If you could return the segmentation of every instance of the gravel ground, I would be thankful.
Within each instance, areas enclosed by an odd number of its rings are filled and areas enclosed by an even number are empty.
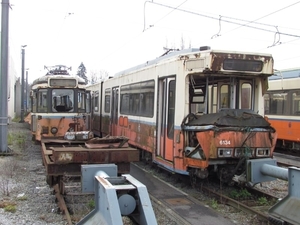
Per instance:
[[[45,179],[45,169],[42,164],[41,153],[41,149],[40,145],[36,145],[31,140],[31,136],[28,124],[12,122],[8,127],[8,145],[14,155],[8,156],[0,156],[0,225],[20,224],[21,225],[63,225],[68,224],[59,211],[53,189],[48,186]],[[157,219],[158,224],[169,225],[178,225],[170,217],[165,215],[163,210],[156,207],[153,202],[153,209]],[[80,208],[84,209],[83,213],[76,210],[76,215],[70,215],[75,224],[84,216],[88,213],[89,208],[86,204]],[[128,217],[123,217],[123,221],[124,225],[128,225],[133,224]],[[9,209],[15,209],[15,212],[11,212]],[[73,204],[70,209],[75,209]],[[77,208],[81,206],[76,205]]]
[[[14,156],[1,156],[0,161],[1,174],[0,175],[0,225],[17,224],[26,224],[38,225],[47,224],[51,225],[53,224],[62,225],[67,223],[62,220],[62,215],[57,213],[57,205],[55,201],[55,197],[52,190],[46,183],[45,178],[45,171],[41,159],[40,146],[31,141],[31,136],[28,128],[28,124],[12,122],[8,127],[8,144]],[[11,213],[8,209],[9,206],[14,206],[16,211]]]
[[[12,150],[13,156],[0,156],[0,225],[20,224],[23,225],[40,225],[44,224],[53,225],[63,225],[68,223],[59,212],[53,191],[47,184],[45,180],[45,169],[42,163],[40,150],[40,146],[31,141],[31,136],[28,128],[28,124],[22,123],[11,123],[8,127],[8,142],[9,146]],[[241,224],[250,225],[259,224],[255,217],[232,208],[226,205],[219,204],[216,210],[218,211],[236,224]],[[276,181],[266,183],[257,187],[284,197],[287,192],[287,181],[276,180]],[[153,202],[153,206],[158,224],[167,225],[174,225],[179,224],[168,216]],[[81,217],[87,214],[87,212],[82,212],[82,215],[71,215],[75,223],[79,221]],[[209,206],[212,199],[209,199],[208,196],[203,196],[203,199],[198,199]],[[128,218],[124,217],[124,225],[132,224]],[[186,189],[189,194],[193,195],[193,190]],[[10,212],[10,210],[16,209],[16,212]],[[86,205],[84,208],[88,208]]]

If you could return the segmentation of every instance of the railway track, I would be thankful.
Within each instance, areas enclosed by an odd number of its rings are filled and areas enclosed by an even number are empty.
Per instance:
[[[236,222],[236,215],[232,214],[240,214],[239,218],[246,217],[241,224],[272,224],[272,217],[269,216],[268,209],[278,202],[278,200],[287,194],[287,188],[283,190],[281,187],[276,188],[276,184],[271,184],[275,187],[266,185],[251,187],[246,186],[242,187],[237,185],[231,186],[222,186],[218,181],[210,180],[203,180],[199,182],[196,189],[191,189],[188,178],[175,176],[158,168],[152,168],[146,165],[139,163],[134,163],[148,171],[149,169],[151,175],[156,176],[165,181],[170,185],[178,187],[190,196],[211,207],[219,211],[225,216]],[[231,209],[222,212],[221,208],[225,208],[229,205]],[[288,184],[284,181],[276,180],[275,182],[283,183],[284,186]],[[279,194],[278,195],[274,193],[274,189],[278,189]],[[231,214],[228,212],[236,212]],[[250,219],[252,222],[248,223]]]
[[[267,211],[271,204],[261,205],[271,202],[273,204],[278,201],[278,197],[273,196],[260,190],[246,187],[243,187],[252,195],[248,199],[234,198],[230,197],[230,193],[234,192],[235,189],[237,193],[242,189],[239,187],[232,187],[231,191],[227,190],[219,189],[218,184],[213,187],[209,185],[207,187],[205,182],[202,182],[199,191],[208,196],[219,204],[228,205],[247,214],[253,215],[260,224],[268,224],[270,219]],[[88,213],[91,209],[88,205],[93,203],[93,195],[86,195],[80,194],[80,184],[78,183],[70,184],[72,180],[68,174],[61,177],[59,182],[53,186],[54,191],[60,211],[69,225],[73,224],[74,222],[79,222],[83,215]],[[279,163],[282,163],[285,157],[276,153],[276,157]],[[124,224],[132,224],[134,221],[124,217],[125,221]],[[161,171],[160,168],[155,168],[155,173],[151,172],[156,176],[159,176],[157,171]],[[201,199],[198,194],[193,193],[193,197],[197,199]],[[184,181],[186,184],[180,184],[189,188],[189,181]],[[65,187],[64,181],[68,181],[68,185]],[[186,179],[180,178],[181,182]],[[49,149],[44,146],[43,149]],[[52,145],[51,149],[55,149]],[[176,175],[176,179],[178,179],[178,175]],[[85,211],[81,209],[85,207]],[[66,147],[63,147],[64,151]],[[174,185],[171,182],[170,185]],[[180,214],[179,216],[176,218],[180,218]],[[65,190],[67,187],[68,191]]]
[[[277,162],[279,165],[288,167],[291,166],[299,167],[300,169],[300,157],[298,156],[293,156],[281,153],[275,152],[274,154],[274,158],[276,158]]]
[[[229,205],[234,208],[238,210],[240,210],[248,214],[248,213],[256,216],[260,224],[269,224],[270,218],[267,211],[270,206],[269,204],[265,206],[265,203],[270,202],[276,203],[278,200],[278,198],[274,196],[260,191],[255,189],[249,188],[244,187],[246,188],[242,191],[245,193],[250,193],[252,197],[253,196],[263,196],[258,198],[259,199],[265,199],[263,200],[255,200],[251,197],[247,199],[247,198],[236,199],[228,196],[227,194],[222,194],[222,192],[213,190],[209,187],[202,186],[201,190],[203,193],[207,193],[208,195],[217,199],[219,203]],[[244,191],[247,190],[247,192]]]
[[[192,193],[193,197],[201,201],[200,193],[209,196],[212,200],[210,201],[217,201],[217,204],[223,205],[227,205],[236,209],[244,212],[244,213],[253,215],[260,224],[269,224],[270,220],[267,209],[277,202],[280,197],[268,193],[262,189],[257,188],[233,186],[233,187],[220,188],[220,184],[216,182],[213,186],[211,186],[212,182],[208,182],[202,181],[198,189],[199,193]],[[58,184],[54,186],[54,190],[60,211],[63,213],[68,225],[72,224],[74,220],[78,222],[81,218],[77,217],[76,219],[76,213],[80,211],[80,207],[85,206],[85,212],[79,212],[80,215],[86,214],[92,209],[87,206],[93,201],[93,195],[84,195],[80,193],[80,183],[74,183],[74,185],[69,183],[65,195],[61,195],[61,189]],[[164,174],[169,178],[164,177],[163,180],[169,180],[170,175],[169,173],[161,172],[162,170],[157,167],[154,169],[147,167],[147,170],[151,170],[151,174],[158,177]],[[176,174],[174,180],[180,180],[181,184],[181,187],[185,187],[189,189],[190,181],[183,177],[179,178]],[[275,154],[279,162],[281,162],[283,157],[281,155]],[[132,222],[129,218],[125,218],[125,224],[131,224]],[[238,193],[241,192],[245,192],[249,195],[240,197]],[[178,185],[178,183],[171,181],[169,185]],[[141,163],[134,163],[140,167]],[[65,178],[69,181],[71,178]],[[236,193],[235,196],[231,193]],[[70,214],[69,209],[72,209]],[[235,197],[229,197],[233,195]],[[160,207],[164,207],[161,204]]]

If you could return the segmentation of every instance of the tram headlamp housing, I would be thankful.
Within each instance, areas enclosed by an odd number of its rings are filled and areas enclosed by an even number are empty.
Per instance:
[[[257,148],[256,151],[256,155],[257,157],[261,157],[270,156],[270,148]]]
[[[253,157],[255,153],[255,149],[253,148],[235,148],[234,155],[236,157],[246,156],[249,157]]]
[[[51,129],[51,133],[54,135],[58,132],[58,128],[56,127],[52,127]]]
[[[232,157],[233,149],[234,148],[218,148],[218,157],[224,158],[228,157]]]
[[[69,140],[78,140],[83,141],[88,140],[93,138],[94,136],[93,132],[89,131],[82,131],[72,132],[68,131],[70,132],[66,132],[64,136],[64,139]]]

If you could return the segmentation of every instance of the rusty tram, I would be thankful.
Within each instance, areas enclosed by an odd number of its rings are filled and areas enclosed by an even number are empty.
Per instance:
[[[118,174],[129,173],[130,167],[130,162],[139,160],[139,152],[134,148],[129,147],[127,143],[127,139],[122,137],[112,137],[99,140],[94,138],[91,128],[91,98],[90,91],[86,89],[86,85],[84,79],[70,74],[70,68],[61,65],[50,67],[45,67],[47,70],[46,74],[35,80],[32,85],[30,94],[31,100],[31,110],[29,122],[30,122],[33,139],[42,145],[42,156],[47,175],[47,183],[51,186],[58,184],[61,193],[64,193],[64,176],[68,176],[76,178],[80,177],[82,164],[96,164],[115,163],[118,167]]]
[[[198,49],[190,49],[169,52],[161,57],[138,66],[119,72],[113,77],[87,87],[92,96],[91,129],[98,137],[113,136],[122,136],[128,138],[128,145],[141,150],[141,158],[155,163],[167,170],[176,173],[190,176],[192,180],[203,179],[214,173],[223,181],[230,183],[235,176],[241,179],[246,178],[246,163],[248,159],[272,158],[276,143],[277,135],[276,131],[264,117],[264,101],[263,96],[266,92],[268,87],[268,77],[273,74],[273,57],[269,54],[217,50],[213,50],[208,47],[202,47]]]

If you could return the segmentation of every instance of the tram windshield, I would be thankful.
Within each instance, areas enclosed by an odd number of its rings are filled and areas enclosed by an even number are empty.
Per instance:
[[[38,89],[40,90],[33,91],[31,95],[32,107],[32,112],[47,113],[51,112],[55,113],[66,112],[76,112],[81,113],[90,112],[90,92],[83,89]]]
[[[74,91],[71,89],[52,89],[52,111],[55,112],[70,112],[74,111],[73,105],[74,101]]]
[[[191,98],[190,112],[197,114],[215,113],[222,109],[253,109],[253,86],[254,80],[252,79],[220,77],[200,78],[191,75],[190,88],[190,100]]]

